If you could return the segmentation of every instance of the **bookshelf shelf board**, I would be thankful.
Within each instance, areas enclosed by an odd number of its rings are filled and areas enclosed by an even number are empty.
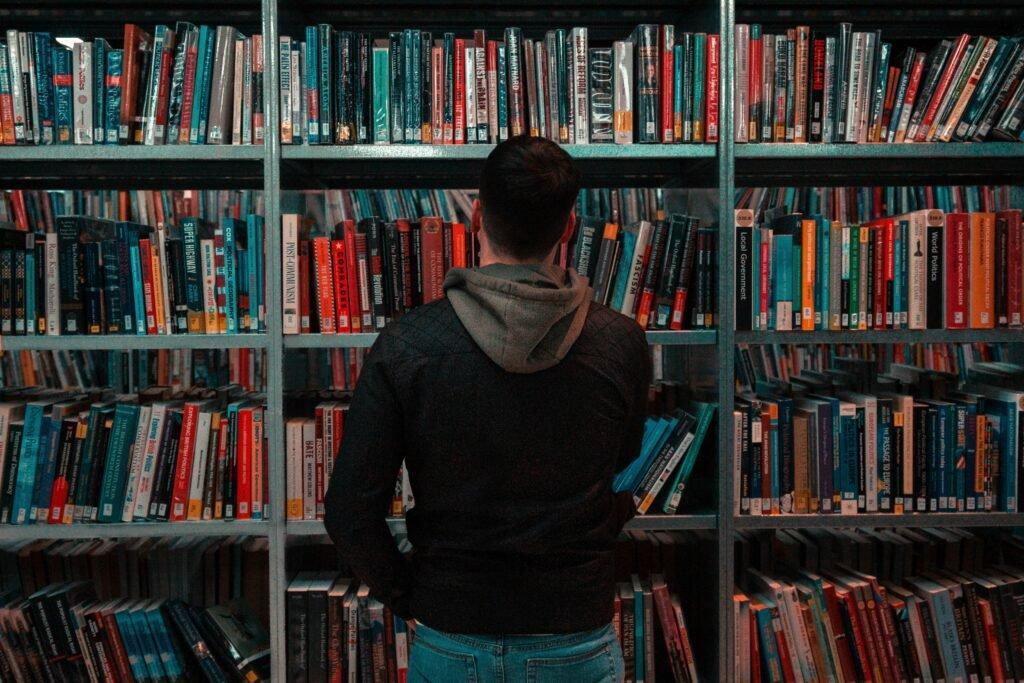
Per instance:
[[[0,180],[6,188],[57,188],[61,189],[98,188],[130,189],[175,187],[228,189],[233,188],[259,188],[263,186],[262,170],[265,153],[263,146],[203,145],[124,146],[106,145],[51,145],[47,146],[0,146]]]
[[[1001,328],[985,330],[941,329],[919,330],[902,330],[826,331],[735,331],[734,338],[737,343],[843,343],[970,343],[974,342],[1007,343],[1017,342],[1024,343],[1024,330],[1017,328]]]
[[[494,146],[489,144],[469,145],[285,145],[281,146],[282,168],[282,184],[287,189],[302,189],[310,186],[391,187],[405,183],[428,183],[432,187],[475,187],[484,162]],[[713,186],[718,181],[715,172],[716,146],[711,144],[656,144],[652,145],[574,144],[562,146],[576,161],[588,186],[661,186],[667,183],[697,187]]]
[[[740,187],[754,185],[823,185],[938,184],[1019,183],[1024,176],[1024,144],[1009,142],[985,142],[979,143],[862,144],[803,144],[779,143],[736,144],[734,148],[736,184]]]
[[[883,513],[875,514],[842,515],[814,514],[800,514],[761,516],[733,516],[733,528],[744,530],[766,530],[790,528],[844,528],[857,527],[864,528],[887,527],[1012,527],[1024,525],[1024,514],[1020,513],[909,513],[900,515]]]
[[[19,525],[0,525],[0,541],[11,541],[45,539],[131,538],[181,536],[219,536],[242,535],[267,536],[272,529],[270,521],[211,521],[207,522],[185,522],[171,523],[149,522],[102,524],[96,523],[61,525],[41,524]]]
[[[351,333],[347,334],[315,334],[287,335],[283,337],[283,344],[285,348],[297,349],[304,348],[366,348],[372,346],[377,337],[377,333]],[[717,341],[717,334],[716,330],[662,331],[646,332],[648,344],[669,345],[714,345]]]
[[[59,335],[5,336],[2,340],[2,349],[8,351],[33,350],[56,350],[60,351],[81,350],[140,350],[163,349],[213,349],[236,348],[266,348],[268,344],[267,334],[215,335],[197,334],[195,335]]]
[[[625,528],[631,530],[645,530],[649,531],[664,530],[712,530],[717,528],[717,517],[712,511],[703,513],[676,515],[658,515],[638,516],[628,522]],[[287,535],[297,537],[326,536],[326,532],[322,521],[318,520],[287,521]],[[387,523],[393,532],[405,532],[405,518],[389,518]]]

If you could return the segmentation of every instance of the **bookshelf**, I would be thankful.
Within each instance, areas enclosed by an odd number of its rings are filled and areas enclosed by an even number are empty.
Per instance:
[[[669,22],[721,33],[721,141],[716,145],[568,145],[585,176],[585,185],[708,187],[718,190],[718,330],[647,333],[650,344],[714,347],[719,405],[727,413],[734,400],[734,347],[738,343],[1024,342],[1021,330],[963,330],[734,333],[732,206],[735,186],[759,184],[830,184],[956,182],[1024,184],[1024,143],[869,145],[734,144],[732,140],[733,28],[737,20],[784,26],[813,11],[815,24],[851,21],[892,28],[899,38],[920,30],[926,37],[985,27],[1009,34],[1024,27],[1024,8],[1017,2],[912,2],[773,0],[765,2],[730,0],[650,0],[646,3],[525,0],[512,7],[502,2],[459,0],[445,7],[409,0],[392,0],[386,6],[365,0],[336,3],[283,0],[232,0],[212,6],[197,1],[100,3],[96,10],[65,0],[44,0],[31,9],[0,9],[1,24],[28,30],[46,27],[73,35],[117,36],[123,21],[150,24],[184,19],[208,23],[235,23],[241,30],[263,33],[267,93],[278,92],[278,35],[312,22],[351,23],[370,28],[386,26],[449,26],[461,32],[473,28],[481,4],[488,6],[483,25],[588,25],[601,40],[639,22]],[[2,339],[3,350],[163,349],[260,348],[267,352],[266,433],[270,449],[270,521],[0,527],[0,540],[39,538],[81,538],[256,535],[268,538],[271,649],[274,680],[285,680],[285,615],[286,555],[289,542],[323,536],[323,523],[285,521],[283,361],[287,349],[370,347],[375,334],[283,336],[281,325],[280,258],[281,191],[327,187],[471,187],[490,146],[284,146],[270,133],[265,146],[59,147],[0,147],[0,186],[28,188],[262,188],[265,197],[267,333],[258,335],[10,337]],[[642,530],[699,530],[715,536],[716,556],[695,559],[694,575],[716,608],[703,613],[701,630],[714,635],[699,642],[702,674],[717,680],[733,680],[732,642],[733,533],[737,530],[864,526],[1024,526],[1024,514],[987,513],[832,516],[739,517],[733,515],[732,429],[719,418],[713,507],[689,514],[638,518],[628,528]],[[266,98],[267,132],[279,130],[278,99]],[[395,519],[391,528],[403,531],[404,520]]]

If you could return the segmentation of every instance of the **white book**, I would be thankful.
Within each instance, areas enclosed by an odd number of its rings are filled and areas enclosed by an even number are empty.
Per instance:
[[[72,67],[73,83],[74,144],[93,144],[93,82],[93,42],[79,42],[73,46],[73,63]]]
[[[58,251],[57,233],[46,233],[45,238],[44,261],[45,290],[44,294],[46,321],[46,334],[51,335],[60,335],[60,297]]]
[[[748,91],[749,71],[749,47],[750,39],[749,24],[736,24],[734,28],[735,43],[735,66],[734,105],[734,142],[747,142],[749,138],[749,95]]]
[[[860,71],[860,81],[858,95],[857,135],[856,139],[857,143],[865,143],[867,139],[873,90],[872,83],[874,77],[875,63],[875,52],[876,34],[872,32],[865,32],[864,37],[863,62]]]
[[[303,89],[301,79],[301,52],[297,49],[293,49],[290,56],[291,70],[291,85],[292,127],[293,143],[296,138],[305,141],[305,125],[303,108],[304,104]],[[365,123],[360,120],[365,132]]]
[[[833,102],[836,85],[835,72],[836,68],[836,38],[828,35],[825,39],[825,51],[823,97],[822,132],[822,143],[833,143],[834,131],[833,119],[835,114]]]
[[[359,653],[358,648],[360,620],[359,600],[354,590],[344,598],[343,603],[345,614],[345,623],[346,631],[345,635],[346,661],[351,662],[359,662]],[[347,683],[360,683],[359,667],[350,665],[347,669]]]
[[[613,125],[614,143],[619,144],[633,144],[633,138],[633,43],[629,41],[615,41],[613,45]],[[553,100],[552,115],[557,123],[557,98]],[[553,90],[557,93],[557,79],[551,78]],[[553,133],[553,139],[557,137],[557,124]],[[556,73],[553,68],[551,74]]]
[[[640,221],[637,230],[637,236],[630,266],[628,273],[627,287],[620,312],[630,317],[635,318],[637,299],[642,287],[644,257],[653,234],[653,225],[647,221]]]
[[[908,239],[909,243],[907,247],[908,259],[908,329],[926,330],[927,322],[927,235],[928,215],[931,211],[926,209],[913,212],[908,215],[909,221]]]
[[[303,520],[303,418],[289,418],[286,424],[286,516],[288,520]]]
[[[589,123],[590,125],[588,77],[588,29],[584,27],[576,27],[571,30],[572,54],[572,88],[571,93],[574,100],[574,135],[572,141],[576,144],[588,144],[590,140]]]
[[[242,117],[244,93],[244,77],[243,73],[245,66],[246,40],[237,37],[234,44],[234,65],[232,103],[232,118],[231,143],[235,145],[241,145],[243,137],[242,130]]]
[[[316,520],[316,471],[315,422],[311,419],[303,420],[302,431],[302,480],[303,484],[302,495],[303,520]]]
[[[746,411],[736,409],[733,413],[733,433],[734,441],[733,464],[733,514],[737,516],[748,512],[750,507],[750,498],[741,496],[742,458],[743,454],[742,445],[743,423],[746,418]]]
[[[281,120],[280,125],[280,139],[282,144],[292,144],[293,140],[292,120],[292,57],[291,40],[289,36],[280,36],[278,45],[279,57],[279,108]]]
[[[919,609],[916,604],[921,600],[915,596],[909,596],[905,602],[909,618],[910,628],[915,647],[916,653],[922,653],[917,659],[921,669],[921,679],[929,682],[932,678],[928,657],[923,654],[928,652],[924,635],[924,627],[922,623]]]
[[[403,509],[407,512],[415,506],[415,501],[410,479],[408,468],[403,460],[402,471],[402,495]]]
[[[845,142],[856,142],[859,117],[858,107],[861,100],[860,91],[862,87],[861,76],[863,67],[865,36],[864,32],[852,32],[851,51],[849,61],[847,101],[846,105],[845,136]]]
[[[21,52],[19,48],[18,30],[11,29],[6,32],[7,44],[7,62],[10,79],[15,136],[16,141],[23,142],[26,138],[26,98],[23,86]]]
[[[801,668],[806,680],[811,681],[819,680],[817,669],[811,649],[809,638],[805,622],[801,614],[799,601],[795,587],[791,584],[784,584],[782,588],[783,595],[787,605],[787,610],[795,636],[796,643],[801,662]]]
[[[770,499],[761,497],[757,491],[753,491],[750,500],[750,515],[762,515],[766,510],[770,510]],[[763,444],[763,433],[761,419],[750,420],[751,444]]]
[[[195,438],[186,512],[186,519],[190,521],[197,521],[201,520],[202,498],[209,452],[212,417],[212,412],[201,411],[197,418]]]
[[[960,96],[954,104],[947,119],[938,136],[940,140],[946,142],[950,141],[971,98],[988,65],[998,41],[986,37],[981,53],[967,79]],[[968,130],[965,125],[964,134]]]
[[[299,288],[298,275],[299,271],[298,242],[298,232],[299,216],[295,214],[283,214],[282,219],[282,309],[283,313],[282,330],[283,334],[296,334],[300,332]]]
[[[134,497],[135,502],[132,511],[132,519],[136,521],[142,521],[146,519],[152,494],[156,467],[166,419],[167,403],[154,403],[151,407],[151,413],[147,426],[141,469],[137,485],[137,491]]]
[[[143,140],[144,145],[163,144],[162,133],[157,141],[156,120],[157,97],[162,74],[162,55],[168,35],[174,35],[162,26],[157,26],[153,36],[153,42],[148,73],[141,74],[141,78],[145,78],[145,96],[141,109]]]
[[[464,63],[465,116],[465,142],[470,143],[477,142],[477,115],[475,73],[475,49],[471,47],[466,47],[463,57]]]
[[[487,135],[478,141],[482,142],[494,142],[495,131],[491,126],[491,96],[486,65],[486,45],[474,45],[474,59],[477,117],[478,129],[487,126]]]
[[[135,499],[143,462],[147,429],[149,424],[152,407],[140,406],[135,437],[133,441],[130,453],[128,475],[125,488],[125,496],[122,511],[122,522],[132,522]]]

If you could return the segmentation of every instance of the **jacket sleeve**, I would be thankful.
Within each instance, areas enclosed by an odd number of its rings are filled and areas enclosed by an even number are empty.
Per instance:
[[[615,469],[616,473],[621,472],[639,455],[642,442],[646,418],[647,398],[651,377],[651,365],[649,351],[644,332],[638,328],[633,340],[632,367],[628,368],[625,375],[627,398],[629,402],[624,437],[617,456]],[[635,516],[636,511],[631,492],[624,491],[616,494],[616,512],[622,526]]]
[[[351,567],[355,577],[367,584],[374,595],[400,616],[407,617],[411,576],[408,562],[399,551],[387,524],[387,516],[394,493],[396,478],[404,456],[403,428],[400,407],[388,368],[388,345],[393,342],[386,335],[382,335],[365,360],[345,423],[341,447],[336,459],[325,501],[325,526],[344,563]]]

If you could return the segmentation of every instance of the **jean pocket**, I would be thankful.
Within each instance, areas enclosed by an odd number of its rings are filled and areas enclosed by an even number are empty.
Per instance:
[[[408,679],[409,683],[445,683],[450,681],[454,683],[475,683],[479,680],[477,670],[475,657],[471,654],[448,651],[431,644],[422,639],[417,639],[411,648]]]
[[[526,660],[527,681],[531,683],[614,683],[618,678],[611,645],[606,643],[590,651],[563,657],[542,657],[530,658]]]

